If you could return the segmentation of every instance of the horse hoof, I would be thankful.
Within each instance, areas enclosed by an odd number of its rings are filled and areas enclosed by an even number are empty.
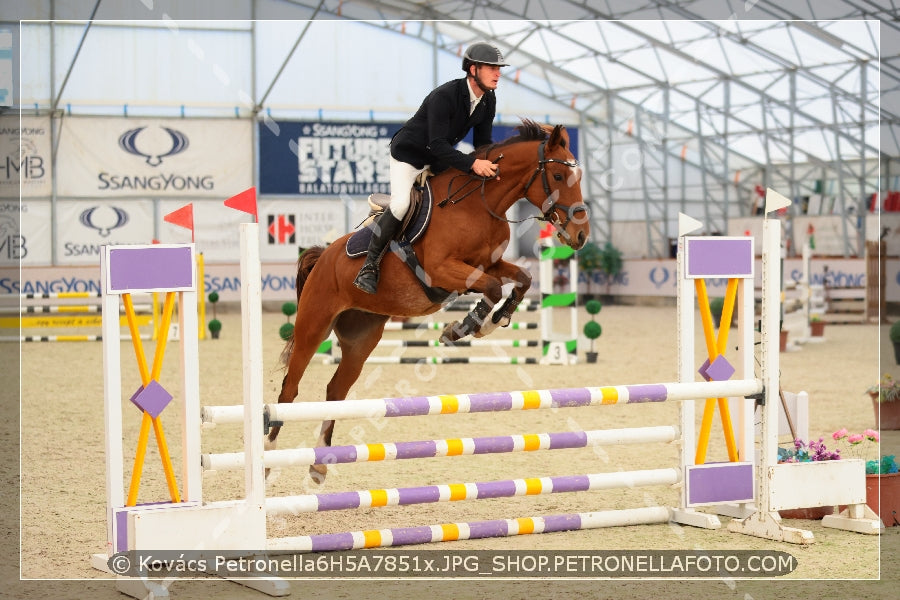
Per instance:
[[[324,483],[327,471],[327,467],[324,465],[311,465],[309,468],[309,473],[310,477],[315,483],[320,485]]]
[[[491,319],[486,319],[482,325],[479,329],[474,335],[474,337],[479,338],[483,337],[491,333],[501,326],[505,326],[502,318],[499,322],[495,322]],[[507,324],[509,323],[509,319],[505,319]]]
[[[459,327],[459,322],[446,325],[439,338],[439,342],[445,345],[453,345],[453,343],[461,338],[456,328]]]

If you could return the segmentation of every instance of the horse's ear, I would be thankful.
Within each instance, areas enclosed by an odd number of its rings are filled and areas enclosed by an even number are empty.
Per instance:
[[[549,149],[553,149],[558,145],[564,148],[568,148],[569,141],[567,132],[565,131],[565,127],[561,125],[556,125],[550,134],[547,145]]]

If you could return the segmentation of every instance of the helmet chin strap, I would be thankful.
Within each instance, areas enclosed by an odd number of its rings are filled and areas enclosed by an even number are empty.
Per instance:
[[[475,65],[475,72],[472,77],[476,84],[483,92],[487,92],[491,91],[490,88],[486,87],[483,83],[478,75],[478,65]]]

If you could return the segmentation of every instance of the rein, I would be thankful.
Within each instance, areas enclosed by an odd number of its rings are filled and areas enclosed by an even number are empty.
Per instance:
[[[442,208],[448,203],[452,205],[461,201],[479,189],[483,205],[488,213],[495,219],[512,224],[517,224],[532,219],[551,223],[563,237],[569,237],[565,230],[566,225],[575,217],[575,213],[586,209],[579,207],[564,207],[567,219],[562,223],[556,215],[556,201],[551,200],[553,193],[548,182],[546,167],[547,163],[558,163],[573,168],[578,166],[577,162],[545,157],[545,149],[547,142],[545,138],[538,147],[538,164],[525,186],[523,192],[523,197],[527,197],[528,190],[539,174],[544,192],[550,204],[541,216],[532,215],[522,219],[514,220],[498,214],[487,204],[485,192],[485,184],[489,178],[475,175],[465,175],[468,179],[455,193],[452,188],[454,180],[461,175],[453,176],[448,184],[447,197],[437,205]],[[497,165],[503,157],[501,153],[496,160]],[[475,187],[466,189],[472,182],[476,183]],[[484,153],[486,159],[490,149]]]

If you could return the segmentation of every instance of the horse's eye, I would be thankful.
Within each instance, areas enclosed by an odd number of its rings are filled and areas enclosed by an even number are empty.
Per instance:
[[[554,175],[554,180],[558,181],[562,181],[563,180],[563,176],[561,174],[557,173],[555,174]]]

